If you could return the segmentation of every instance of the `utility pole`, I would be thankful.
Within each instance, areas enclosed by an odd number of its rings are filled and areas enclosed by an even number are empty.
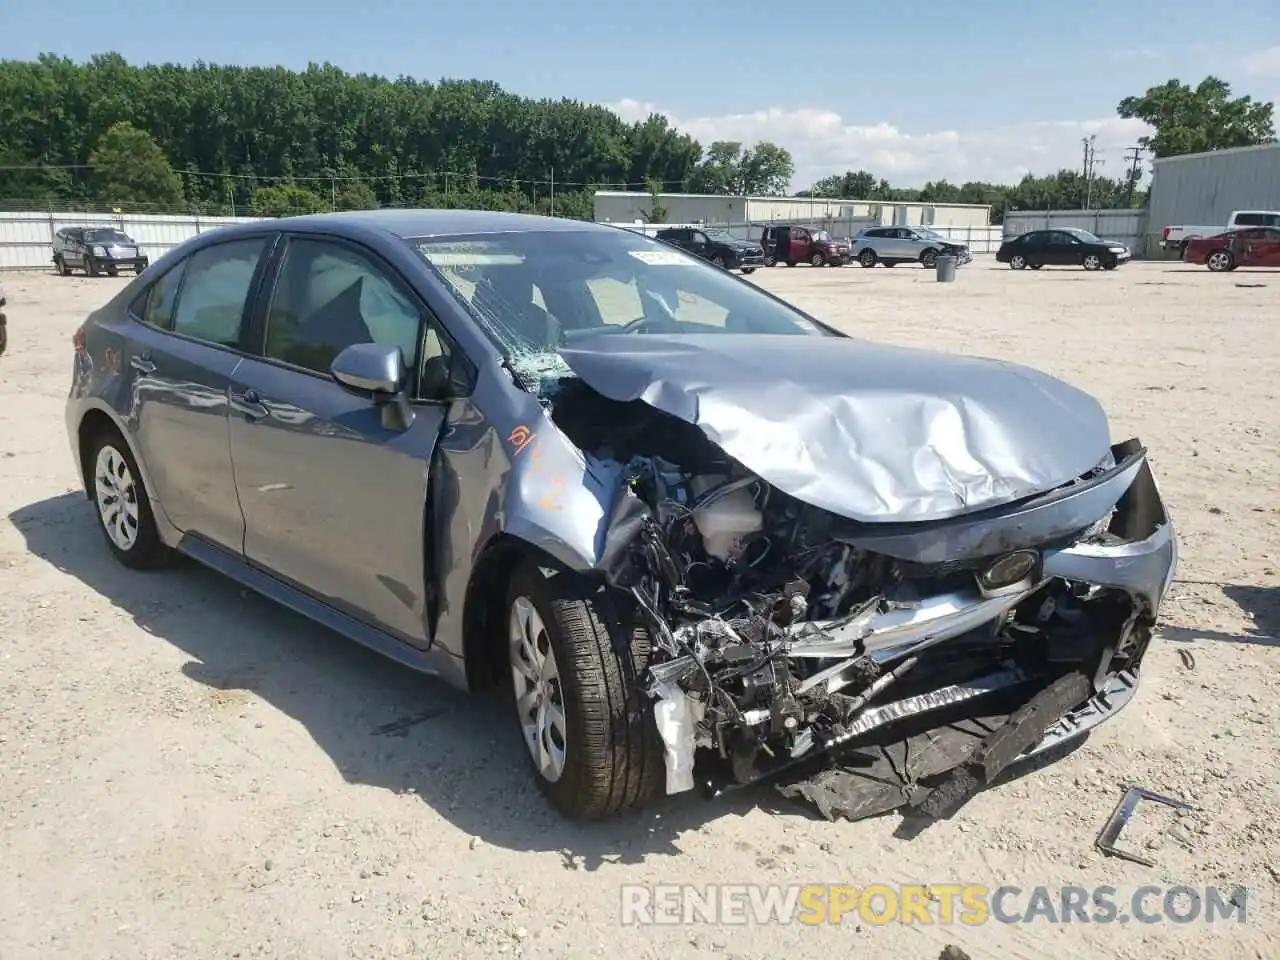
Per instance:
[[[550,216],[555,217],[555,190],[554,167],[551,167],[550,172],[549,192],[550,196]]]
[[[1084,154],[1083,172],[1086,190],[1085,209],[1091,209],[1091,191],[1093,170],[1096,152],[1096,134],[1082,139]]]
[[[1141,146],[1135,145],[1127,152],[1126,157],[1131,163],[1126,192],[1126,207],[1131,209],[1134,190],[1139,176],[1139,163],[1144,152]]]

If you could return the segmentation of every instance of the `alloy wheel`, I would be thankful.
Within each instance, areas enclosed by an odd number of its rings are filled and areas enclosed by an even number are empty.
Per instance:
[[[561,679],[554,651],[545,625],[533,602],[521,595],[512,604],[509,621],[509,655],[515,689],[515,702],[526,744],[541,776],[550,783],[558,782],[566,767],[567,722]]]

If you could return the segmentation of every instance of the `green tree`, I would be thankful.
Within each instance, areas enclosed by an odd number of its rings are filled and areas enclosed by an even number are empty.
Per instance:
[[[336,210],[355,210],[376,209],[379,205],[377,196],[373,188],[366,181],[348,181],[338,186],[335,193]]]
[[[1232,99],[1230,85],[1216,77],[1208,76],[1194,88],[1175,79],[1149,89],[1140,97],[1130,96],[1120,101],[1117,110],[1121,117],[1141,119],[1155,128],[1152,135],[1140,138],[1140,143],[1158,157],[1163,157],[1266,143],[1276,139],[1273,121],[1274,103],[1253,101],[1248,95]]]
[[[739,141],[716,141],[711,144],[701,162],[690,177],[690,187],[694,192],[715,194],[752,195],[777,195],[785,192],[794,173],[794,163],[789,151],[765,140],[746,150]]]
[[[667,217],[667,210],[661,201],[662,185],[659,181],[651,178],[648,183],[648,190],[650,198],[650,208],[647,218],[648,222],[657,224],[664,223]]]
[[[252,194],[251,209],[254,216],[263,217],[279,217],[327,211],[331,208],[330,200],[308,189],[292,183],[284,183],[259,188]]]
[[[88,159],[96,180],[96,192],[101,199],[110,203],[149,203],[175,208],[181,205],[183,198],[182,182],[161,149],[149,134],[126,121],[117,121],[105,132]]]

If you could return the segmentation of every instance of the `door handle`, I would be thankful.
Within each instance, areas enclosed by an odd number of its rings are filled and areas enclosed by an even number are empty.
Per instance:
[[[230,397],[231,405],[249,421],[257,421],[269,416],[270,412],[268,407],[264,404],[256,390],[250,388],[241,393],[231,392]]]
[[[150,351],[142,351],[144,352],[132,356],[130,360],[130,364],[132,368],[145,374],[153,373],[156,369],[156,365],[150,358]]]

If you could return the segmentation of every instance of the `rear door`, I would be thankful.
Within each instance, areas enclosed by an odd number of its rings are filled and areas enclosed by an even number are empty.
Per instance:
[[[793,227],[789,231],[789,249],[787,257],[788,262],[803,262],[808,260],[811,254],[810,249],[810,234],[805,228]]]
[[[135,322],[128,337],[124,370],[131,378],[131,416],[137,444],[167,518],[182,532],[197,534],[239,555],[243,543],[244,521],[237,498],[228,447],[228,389],[244,348],[248,312],[274,235],[264,235],[218,243],[201,249],[168,269],[136,299],[129,309]]]
[[[400,347],[415,390],[423,364],[447,364],[456,351],[405,279],[370,250],[338,238],[307,234],[288,237],[276,275],[260,338],[260,356],[247,358],[235,372],[229,430],[236,485],[245,516],[244,551],[247,559],[340,610],[424,649],[429,643],[424,551],[429,465],[448,408],[441,403],[414,403],[414,420],[406,430],[384,418],[385,408],[338,385],[328,372],[334,356],[352,343],[375,342]]]
[[[1253,228],[1237,232],[1233,241],[1237,265],[1247,267],[1269,267],[1280,266],[1280,230],[1273,228]]]

